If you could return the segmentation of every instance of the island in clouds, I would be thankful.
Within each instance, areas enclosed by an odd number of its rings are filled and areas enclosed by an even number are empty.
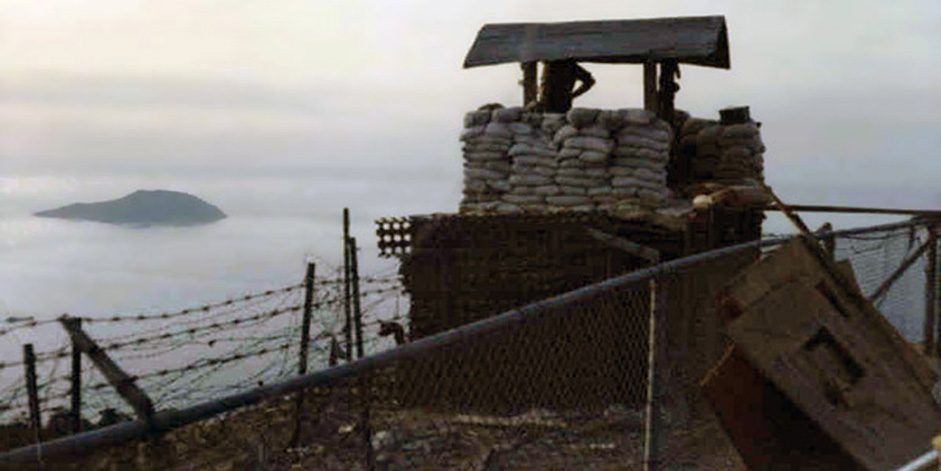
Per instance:
[[[58,208],[35,213],[36,216],[109,223],[145,226],[153,225],[182,226],[212,223],[227,217],[219,208],[187,193],[164,190],[139,190],[118,199],[93,203],[76,203]]]

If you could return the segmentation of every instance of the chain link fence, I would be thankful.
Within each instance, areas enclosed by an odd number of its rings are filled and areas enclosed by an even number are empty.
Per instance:
[[[781,243],[782,239],[729,247],[642,269],[412,342],[405,337],[374,344],[365,358],[271,385],[178,410],[158,413],[151,427],[170,431],[147,434],[147,423],[128,422],[63,441],[0,456],[0,464],[17,461],[17,468],[183,470],[375,470],[640,469],[647,463],[657,469],[745,469],[743,464],[700,395],[698,383],[730,345],[715,310],[715,296],[735,274]],[[927,239],[923,226],[913,223],[836,234],[835,259],[849,259],[864,292],[871,294]],[[925,310],[923,256],[877,301],[885,314],[910,340],[919,341]],[[366,340],[378,338],[381,327],[366,330]]]

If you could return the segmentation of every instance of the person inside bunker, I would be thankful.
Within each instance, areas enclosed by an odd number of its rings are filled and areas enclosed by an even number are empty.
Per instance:
[[[542,111],[554,113],[564,113],[571,109],[573,99],[587,92],[595,84],[595,80],[589,72],[580,66],[572,59],[544,61],[540,97],[535,107]],[[575,81],[581,82],[575,89]]]

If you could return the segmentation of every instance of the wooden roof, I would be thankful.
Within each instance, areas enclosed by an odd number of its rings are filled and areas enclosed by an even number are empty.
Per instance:
[[[729,69],[730,64],[726,22],[724,16],[706,16],[627,20],[586,21],[555,23],[523,23],[487,24],[482,27],[464,62],[466,68],[512,62],[525,62],[570,59],[586,62],[621,63],[642,63],[648,60],[674,59],[681,63]]]

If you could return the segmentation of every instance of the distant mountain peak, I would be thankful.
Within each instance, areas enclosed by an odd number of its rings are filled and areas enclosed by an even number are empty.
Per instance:
[[[101,222],[115,224],[146,225],[166,225],[175,226],[205,224],[214,222],[227,217],[219,208],[191,194],[175,191],[158,189],[156,190],[139,190],[117,199],[92,203],[75,203],[58,208],[35,213],[35,216]]]

